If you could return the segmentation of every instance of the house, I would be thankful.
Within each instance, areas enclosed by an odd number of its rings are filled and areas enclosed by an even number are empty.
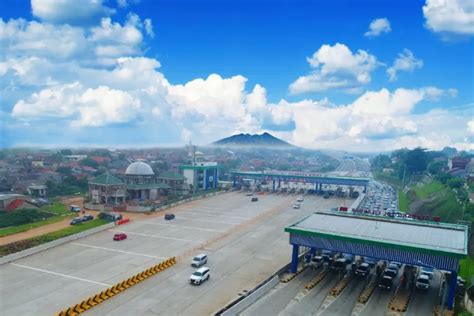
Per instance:
[[[448,164],[449,170],[456,169],[466,169],[467,165],[469,164],[471,160],[470,158],[455,157],[448,159]]]
[[[44,185],[43,185],[32,184],[27,187],[27,191],[30,196],[35,197],[39,197],[43,198],[46,197],[47,191],[47,187]]]
[[[34,205],[30,201],[26,196],[18,194],[0,194],[0,211],[3,211],[10,212],[22,209],[38,209],[38,206]]]

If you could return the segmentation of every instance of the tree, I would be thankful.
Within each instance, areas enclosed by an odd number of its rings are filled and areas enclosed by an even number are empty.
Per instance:
[[[69,176],[72,174],[72,169],[70,167],[62,166],[60,167],[58,167],[56,171],[62,174],[62,175]]]
[[[445,167],[446,163],[442,161],[433,161],[429,163],[427,169],[430,174],[433,175],[439,174],[443,169]]]
[[[62,149],[61,151],[60,149],[60,154],[64,156],[68,155],[72,155],[72,151],[69,149]]]
[[[418,173],[425,171],[427,167],[427,158],[426,149],[424,149],[419,147],[412,150],[408,151],[405,157],[404,162],[406,166],[406,169],[407,173],[411,175],[411,174]]]
[[[452,176],[450,174],[446,173],[440,173],[436,175],[435,178],[437,180],[443,184],[447,184],[448,180],[452,178]]]
[[[371,169],[374,170],[381,170],[384,168],[390,167],[392,166],[392,162],[389,156],[381,154],[382,155],[378,155],[371,160]]]
[[[98,163],[94,160],[90,158],[87,157],[87,158],[80,160],[80,164],[83,166],[88,166],[93,168],[97,168],[98,167]]]
[[[447,184],[449,187],[454,189],[454,188],[458,189],[462,187],[463,187],[464,183],[465,183],[464,179],[460,178],[452,178],[447,181]]]

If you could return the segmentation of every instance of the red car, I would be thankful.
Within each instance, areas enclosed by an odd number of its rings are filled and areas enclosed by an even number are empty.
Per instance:
[[[119,241],[123,240],[127,238],[127,235],[124,233],[118,233],[114,235],[113,240],[118,241]]]

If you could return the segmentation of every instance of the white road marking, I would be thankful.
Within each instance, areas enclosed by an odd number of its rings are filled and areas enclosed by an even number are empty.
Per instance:
[[[113,231],[112,229],[108,231],[115,232],[126,233],[126,234],[142,236],[157,238],[164,239],[180,241],[189,242],[194,242],[199,243],[200,241],[185,239],[170,237],[161,236],[157,235],[148,234],[131,232],[130,231],[114,230]]]
[[[218,230],[203,228],[187,226],[179,225],[163,224],[159,223],[143,222],[145,224],[161,226],[173,227],[178,228],[183,228],[199,230],[205,231],[218,232],[225,232],[225,230]]]
[[[36,271],[54,275],[58,276],[72,279],[81,281],[95,284],[103,286],[110,287],[111,285],[112,284],[103,283],[81,278],[55,272],[42,269],[36,268],[29,266],[13,263],[10,264],[19,267]]]
[[[233,223],[225,222],[210,220],[200,219],[194,218],[190,218],[178,216],[176,219],[178,220],[182,219],[183,220],[200,221],[205,222],[216,223],[230,225],[236,225],[239,223]]]
[[[164,257],[149,255],[133,252],[126,251],[109,248],[96,246],[79,243],[70,243],[73,245],[92,248],[97,249],[105,250],[107,251],[123,253],[133,255],[146,257],[158,259],[166,259],[166,257]]]
[[[210,214],[210,215],[214,215],[220,217],[224,217],[238,219],[242,219],[246,220],[251,218],[252,217],[247,217],[232,215],[222,215],[222,213],[209,211],[199,210],[197,211],[179,211],[179,213],[190,213],[194,214],[199,215],[202,213],[205,215]],[[224,212],[224,214],[228,214],[226,213]]]

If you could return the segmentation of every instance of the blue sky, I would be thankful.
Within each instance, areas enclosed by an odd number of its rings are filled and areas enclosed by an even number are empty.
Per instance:
[[[0,66],[2,147],[31,145],[50,146],[142,146],[178,145],[190,141],[205,144],[237,132],[269,132],[302,147],[369,151],[421,146],[437,149],[448,145],[473,150],[474,121],[473,116],[474,98],[473,65],[474,6],[465,0],[445,2],[440,0],[418,1],[261,1],[170,1],[133,0],[82,2],[63,0],[60,6],[53,0],[7,1],[1,3],[1,47],[6,47]]]

